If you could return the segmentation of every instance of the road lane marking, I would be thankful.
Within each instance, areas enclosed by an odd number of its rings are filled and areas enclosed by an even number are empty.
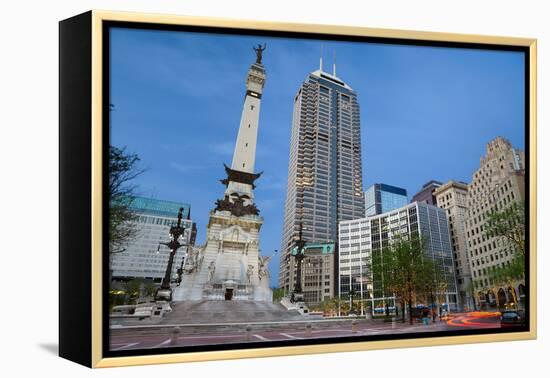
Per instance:
[[[240,337],[240,335],[239,334],[223,335],[214,335],[204,334],[206,335],[196,336],[180,336],[181,338],[188,339],[195,339],[222,338],[229,338]]]
[[[263,341],[270,341],[270,340],[260,335],[256,334],[253,335],[253,336]]]
[[[168,339],[159,344],[152,347],[150,348],[158,348],[163,346],[171,342],[171,339]]]
[[[139,344],[138,342],[133,342],[135,343],[131,343],[125,344],[121,346],[116,348],[112,348],[111,351],[116,351],[132,347]]]
[[[302,339],[299,337],[293,336],[289,334],[285,333],[278,333],[282,336],[293,339]]]

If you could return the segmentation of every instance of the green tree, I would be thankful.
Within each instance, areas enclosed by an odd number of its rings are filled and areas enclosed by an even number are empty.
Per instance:
[[[422,292],[425,278],[424,249],[424,241],[417,235],[414,234],[410,236],[397,236],[385,247],[383,247],[381,252],[378,257],[373,256],[373,273],[377,270],[381,272],[385,292],[393,293],[396,299],[396,302],[400,302],[404,312],[404,306],[408,306],[409,318],[410,324],[413,324],[412,310],[413,302],[418,294]]]
[[[512,259],[505,264],[493,267],[489,273],[489,277],[492,283],[496,285],[505,284],[511,286],[513,281],[521,279],[525,276],[525,220],[526,218],[524,202],[514,202],[504,209],[492,211],[488,216],[484,231],[486,237],[499,239],[506,246],[510,248],[512,255]]]
[[[158,285],[153,282],[149,281],[143,284],[143,295],[146,297],[154,297],[155,294],[158,288]]]
[[[385,297],[394,296],[396,305],[399,302],[402,313],[402,321],[405,322],[405,315],[406,291],[401,276],[395,276],[394,273],[398,268],[396,265],[397,261],[396,254],[397,244],[393,243],[385,246],[380,250],[376,250],[372,252],[371,259],[368,263],[373,276],[373,288],[375,292],[380,293],[375,296]],[[375,307],[383,306],[387,308],[388,304],[384,301],[375,303]]]
[[[432,305],[432,309],[439,303],[444,302],[444,295],[448,287],[448,283],[442,267],[433,260],[428,258],[423,258],[420,270],[420,279],[418,282],[418,292],[422,294],[426,303],[430,303]]]
[[[525,267],[524,258],[518,254],[513,257],[510,261],[502,266],[493,266],[489,271],[488,275],[492,283],[497,286],[502,285],[509,287],[511,287],[515,281],[523,278],[525,274]],[[513,299],[517,302],[517,298]]]
[[[284,289],[282,288],[274,288],[272,289],[273,293],[273,302],[276,303],[280,302],[280,301],[284,296]]]
[[[310,306],[311,311],[321,311],[325,315],[333,316],[338,315],[339,311],[346,314],[349,309],[349,300],[341,299],[337,297],[326,299],[322,301],[318,304],[314,306]]]
[[[124,291],[116,290],[113,289],[109,291],[109,309],[113,309],[111,308],[118,305],[122,305],[126,303],[126,299]]]
[[[523,202],[513,202],[507,207],[503,209],[490,212],[486,221],[484,229],[485,235],[490,238],[493,237],[501,239],[507,244],[510,245],[517,255],[525,257],[525,220],[526,216],[525,211],[525,207]]]
[[[109,184],[108,188],[109,200],[109,253],[115,253],[124,251],[125,247],[129,240],[135,237],[137,232],[137,227],[131,222],[136,219],[136,215],[132,212],[131,207],[132,201],[135,196],[136,186],[133,182],[144,170],[138,168],[139,157],[135,154],[127,153],[124,147],[121,149],[110,145],[109,156]]]
[[[122,285],[125,295],[127,304],[135,304],[137,299],[139,298],[141,293],[143,281],[140,279],[136,278],[123,283]]]

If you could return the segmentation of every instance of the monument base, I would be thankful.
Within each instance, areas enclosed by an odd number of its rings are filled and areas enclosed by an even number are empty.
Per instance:
[[[158,316],[162,317],[166,314],[172,312],[172,309],[170,303],[166,301],[160,301],[156,301],[155,306],[156,304],[155,309],[152,314],[153,317]]]
[[[283,297],[279,303],[289,311],[298,311],[300,314],[305,315],[309,314],[309,309],[306,304],[303,300],[303,297],[298,296],[294,296],[293,300],[291,302],[291,298],[287,297]]]
[[[155,293],[155,297],[154,295],[156,301],[163,301],[170,302],[172,299],[172,289],[170,288],[166,289],[160,288],[158,288]]]
[[[228,211],[212,211],[210,217],[207,233],[206,244],[186,259],[180,284],[174,291],[172,301],[177,302],[192,300],[233,300],[240,301],[247,300],[272,302],[272,291],[269,287],[269,275],[267,271],[267,259],[259,255],[259,231],[264,219],[256,215],[235,216]]]

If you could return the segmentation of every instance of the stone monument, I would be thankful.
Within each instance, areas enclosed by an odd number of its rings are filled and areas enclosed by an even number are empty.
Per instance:
[[[180,285],[173,292],[173,301],[200,300],[238,300],[272,302],[272,291],[269,287],[269,276],[267,270],[267,259],[259,254],[259,233],[263,220],[254,202],[255,181],[262,173],[255,173],[254,169],[261,100],[266,75],[261,56],[266,47],[259,45],[253,49],[256,53],[256,62],[252,64],[248,72],[243,109],[231,167],[225,166],[226,177],[220,181],[225,187],[223,199],[217,199],[215,207],[211,212],[207,228],[205,245],[197,249],[190,249],[183,266]]]

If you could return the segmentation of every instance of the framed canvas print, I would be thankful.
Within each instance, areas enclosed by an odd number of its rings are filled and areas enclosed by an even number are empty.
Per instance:
[[[529,39],[302,24],[293,24],[92,11],[60,22],[60,356],[87,366],[99,367],[527,339],[536,338],[536,40]]]

